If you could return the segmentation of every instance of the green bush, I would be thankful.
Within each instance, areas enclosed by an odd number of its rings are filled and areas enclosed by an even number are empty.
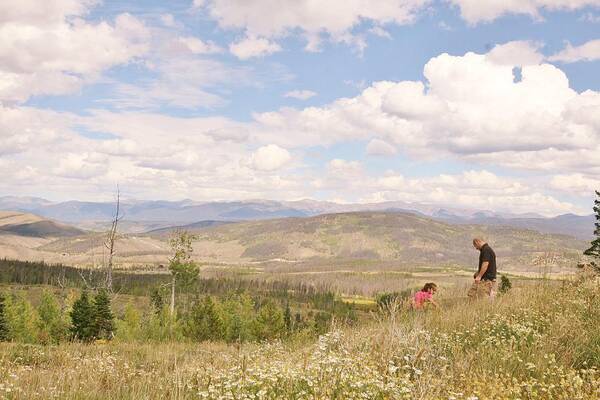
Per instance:
[[[500,293],[506,293],[512,288],[512,284],[510,280],[506,275],[502,275],[501,278],[501,280],[499,290]]]

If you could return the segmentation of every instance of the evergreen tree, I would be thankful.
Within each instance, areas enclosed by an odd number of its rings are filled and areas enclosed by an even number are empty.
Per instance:
[[[0,293],[0,341],[7,341],[10,339],[9,332],[9,328],[8,321],[5,310],[6,307],[5,302],[6,299],[2,293]]]
[[[85,341],[91,341],[94,336],[93,324],[94,320],[94,305],[90,302],[87,291],[84,290],[78,299],[74,302],[70,313],[71,321],[71,333],[74,339]]]
[[[101,289],[96,295],[94,299],[93,309],[93,319],[92,326],[93,336],[96,338],[109,340],[113,338],[114,324],[114,318],[111,309],[110,298],[106,289]]]
[[[160,313],[164,306],[164,299],[163,292],[160,287],[155,287],[152,291],[150,297],[150,301],[156,314]]]
[[[225,338],[228,342],[246,342],[254,339],[252,327],[255,312],[254,303],[250,297],[245,293],[240,295],[232,296],[225,301],[221,310],[224,324]]]
[[[588,256],[592,258],[591,265],[597,273],[600,273],[600,192],[596,191],[596,196],[599,197],[595,200],[593,209],[595,213],[595,217],[596,219],[594,235],[595,235],[595,239],[591,243],[591,247],[584,251],[584,255]]]
[[[283,313],[273,300],[267,299],[261,306],[258,312],[255,322],[255,334],[258,339],[266,339],[268,340],[277,338],[281,336],[285,329],[285,322]]]
[[[198,341],[213,340],[219,340],[224,338],[224,325],[222,317],[219,311],[218,306],[211,296],[207,296],[201,301],[193,306],[188,319],[186,329],[186,335]]]

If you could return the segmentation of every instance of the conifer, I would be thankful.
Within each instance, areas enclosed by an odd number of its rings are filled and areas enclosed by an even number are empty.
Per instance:
[[[93,336],[98,339],[104,339],[109,340],[113,338],[114,324],[114,317],[111,310],[110,298],[106,289],[101,289],[96,295],[94,299],[94,312],[92,326]]]
[[[600,191],[595,191],[597,198],[595,201],[593,209],[595,213],[596,222],[595,223],[595,229],[594,233],[595,239],[591,243],[591,247],[584,251],[584,255],[588,256],[592,258],[591,265],[596,272],[600,274]]]
[[[94,319],[94,307],[89,298],[87,291],[84,290],[78,299],[74,302],[70,313],[71,319],[71,334],[74,339],[84,341],[90,341],[93,339],[94,335],[92,324]]]

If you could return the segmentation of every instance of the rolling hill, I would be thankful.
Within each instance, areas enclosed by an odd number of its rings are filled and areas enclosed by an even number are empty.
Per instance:
[[[530,265],[535,258],[546,253],[557,253],[565,265],[576,260],[587,243],[565,235],[542,234],[536,231],[502,226],[451,224],[409,213],[360,212],[323,215],[306,218],[290,218],[274,220],[246,222],[215,227],[198,231],[199,239],[194,245],[197,256],[215,260],[235,254],[238,259],[255,261],[280,260],[296,261],[307,260],[363,260],[392,261],[405,264],[467,264],[472,262],[474,251],[471,244],[472,237],[480,236],[488,239],[500,257],[513,266]]]
[[[83,230],[42,218],[36,215],[24,213],[7,211],[0,211],[0,234],[10,234],[19,236],[43,238],[54,237],[69,237],[81,235],[85,233]]]
[[[556,266],[573,267],[588,243],[566,235],[546,234],[526,229],[495,225],[451,224],[413,213],[387,212],[357,212],[330,214],[300,218],[286,218],[223,224],[210,220],[184,227],[198,236],[194,244],[194,258],[205,263],[217,265],[245,265],[259,263],[299,263],[303,265],[348,262],[358,263],[367,262],[371,265],[412,265],[431,266],[472,264],[476,254],[471,244],[472,237],[480,236],[490,241],[506,269],[526,270],[536,263],[536,259],[550,254]],[[101,264],[106,252],[104,247],[105,233],[86,233],[58,224],[51,226],[63,229],[61,237],[25,236],[26,230],[14,230],[15,223],[0,225],[13,231],[0,236],[0,256],[89,266]],[[145,234],[124,234],[119,236],[115,261],[120,267],[155,267],[168,262],[170,251],[167,240],[171,231],[168,227]],[[25,214],[8,216],[5,212],[5,221],[20,221],[24,226],[48,220]]]

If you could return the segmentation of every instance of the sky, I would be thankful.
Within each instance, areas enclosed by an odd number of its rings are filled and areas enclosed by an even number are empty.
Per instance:
[[[74,199],[92,201],[112,200],[117,184],[125,198],[145,200],[192,200],[203,201],[262,199],[285,200],[312,199],[346,203],[400,201],[503,212],[544,214],[590,213],[595,190],[600,190],[600,0],[278,0],[47,0],[0,1],[0,195],[33,196],[59,201]]]

